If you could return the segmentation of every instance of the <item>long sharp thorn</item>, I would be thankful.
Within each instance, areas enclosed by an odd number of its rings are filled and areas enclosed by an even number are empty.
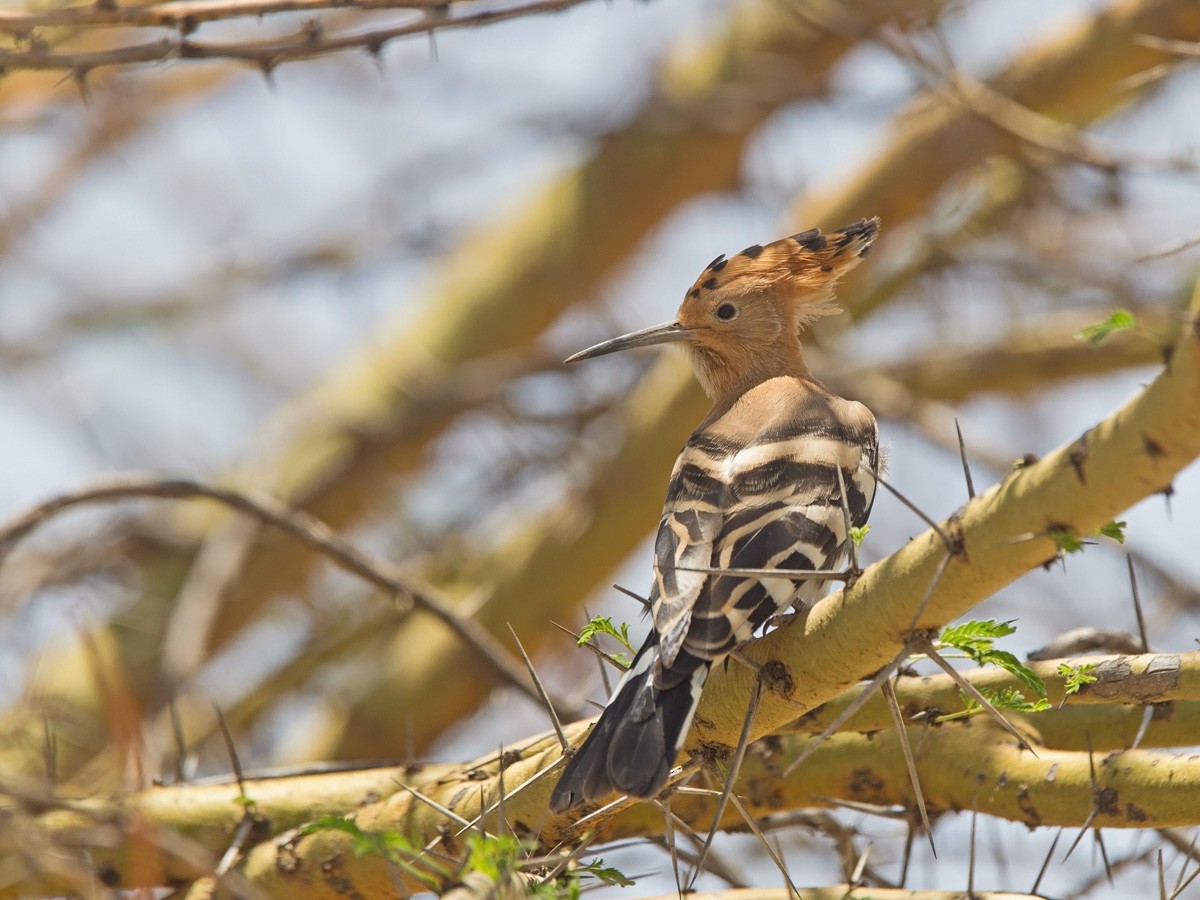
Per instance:
[[[674,825],[674,819],[671,813],[669,797],[662,803],[665,819],[665,825],[664,834],[666,839],[678,894],[681,898],[685,893],[682,881]],[[702,860],[697,860],[696,870],[698,874]]]
[[[916,506],[881,476],[877,474],[876,479],[877,483],[881,484],[936,533],[951,554],[958,553],[957,549],[950,537],[940,525]]]
[[[176,695],[172,695],[169,702],[168,708],[172,733],[176,748],[176,758],[174,762],[174,772],[176,783],[184,783],[186,779],[185,770],[187,751],[186,743],[181,718],[179,714]]]
[[[1183,892],[1200,876],[1200,868],[1196,868],[1185,880],[1180,881],[1178,888],[1171,894],[1170,900],[1174,900],[1182,896]],[[1183,871],[1181,868],[1181,876]]]
[[[900,888],[904,888],[906,884],[909,867],[911,860],[916,828],[910,816],[907,823],[907,827],[898,886]]]
[[[1096,829],[1094,833],[1094,838],[1098,846],[1104,866],[1107,879],[1111,886],[1115,886],[1112,866],[1109,859],[1103,839],[1101,829]]]
[[[43,715],[43,759],[44,777],[47,790],[52,793],[57,781],[57,742],[50,723],[49,715]]]
[[[1132,556],[1126,555],[1126,559],[1136,619],[1140,636],[1142,652],[1146,653],[1150,652],[1147,630],[1139,593]]]
[[[234,772],[241,796],[246,797],[244,774],[232,735],[223,712],[217,702],[212,703],[231,764]]]
[[[868,858],[873,845],[868,842],[859,856],[850,877],[850,884],[857,886],[861,885]]]
[[[975,699],[981,706],[1004,730],[1018,740],[1020,747],[1028,750],[1037,758],[1037,753],[1024,736],[1016,728],[977,688],[968,681],[934,649],[931,642],[926,641],[921,649],[926,655],[949,675],[961,689]]]
[[[460,825],[469,828],[473,826],[473,823],[460,816],[456,813],[442,805],[408,785],[396,779],[396,783],[403,789],[409,792],[413,797],[429,806],[441,815],[456,822]]]
[[[974,885],[976,861],[976,836],[977,814],[977,792],[973,799],[971,825],[969,837],[969,852],[967,886],[967,897],[975,897]]]
[[[879,671],[852,702],[814,739],[808,745],[784,770],[781,777],[787,777],[807,759],[856,712],[860,709],[877,687],[889,678],[908,656],[910,651],[906,648],[888,665]]]
[[[1188,861],[1196,860],[1194,850],[1197,839],[1200,835],[1196,835],[1192,840],[1186,851],[1183,852],[1183,859],[1179,873],[1175,883],[1172,889],[1172,896],[1177,896],[1181,890],[1183,880],[1187,870]]]
[[[544,777],[565,765],[566,761],[565,757],[560,756],[551,763],[527,778],[507,794],[509,798],[514,797]],[[482,822],[483,817],[496,810],[498,805],[494,804],[486,809],[481,807],[481,814],[457,832],[453,836],[458,837],[471,827]],[[592,817],[624,801],[625,797],[620,799],[590,815],[579,820],[575,823],[577,826]],[[441,836],[435,838],[435,842],[442,840]]]
[[[752,577],[757,576],[766,576],[789,580],[799,580],[848,581],[851,573],[847,571],[807,570],[764,568],[693,566],[676,566],[674,571],[702,573],[720,576]]]
[[[701,871],[734,787],[749,741],[750,730],[762,695],[763,683],[760,677],[755,682],[755,687],[751,695],[736,749],[731,760],[723,791],[717,805],[709,832],[701,849],[696,865],[687,885],[687,892],[691,891]]]
[[[1063,863],[1067,860],[1074,850],[1091,827],[1098,813],[1099,812],[1094,806],[1067,851],[1063,858]]]
[[[502,761],[497,776],[497,789],[498,793],[497,804],[498,819],[497,830],[498,835],[504,836],[507,830],[506,813],[506,800],[504,778],[505,768]],[[504,756],[503,745],[499,745],[499,757],[503,760]]]
[[[1147,705],[1143,710],[1141,719],[1138,730],[1131,745],[1131,749],[1137,749],[1143,740],[1154,715],[1155,707],[1151,705]]]
[[[564,752],[568,749],[569,743],[565,737],[560,720],[539,676],[511,623],[506,623],[516,643],[537,691],[550,717],[555,733]]]
[[[845,480],[840,464],[835,469],[839,484],[841,505],[848,542],[848,549],[849,569],[855,572],[859,571],[857,543],[850,536],[852,525],[852,519],[849,507]]]
[[[412,765],[416,763],[415,735],[415,727],[411,711],[405,713],[404,721],[405,739],[405,756],[407,765]]]
[[[909,625],[909,631],[915,628],[924,612],[933,593],[950,561],[952,555],[948,550],[940,562],[917,608]]]
[[[1093,806],[1080,831],[1071,845],[1064,857],[1064,863],[1078,845],[1091,826],[1099,813],[1098,798],[1098,785],[1095,766],[1093,749],[1089,729],[1085,734],[1088,752],[1090,785],[1093,799]]]
[[[618,591],[635,600],[645,609],[648,609],[651,605],[650,601],[633,591],[619,584],[614,584],[611,586]]]
[[[962,465],[969,499],[974,499],[976,494],[971,471],[965,448],[965,444],[959,420],[955,417],[955,424],[960,455]]]
[[[1058,843],[1063,834],[1064,828],[1059,828],[1054,838],[1032,886],[1029,891],[1030,895],[1038,896],[1038,892],[1042,879],[1047,871]]]
[[[880,685],[900,741],[922,824],[925,830],[934,858],[937,858],[936,848],[932,834],[932,830],[911,746],[901,710],[890,677]]]
[[[729,798],[731,802],[743,818],[751,832],[758,838],[783,876],[790,891],[790,896],[799,897],[803,896],[798,890],[793,881],[782,857],[766,838],[760,826],[750,814],[740,799],[735,793],[731,793]]]

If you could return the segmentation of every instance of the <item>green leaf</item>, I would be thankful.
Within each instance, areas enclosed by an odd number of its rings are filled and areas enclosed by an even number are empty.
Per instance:
[[[512,835],[492,835],[484,836],[473,832],[468,838],[468,849],[467,866],[470,870],[482,872],[494,880],[500,880],[517,870],[524,853],[520,840]]]
[[[1039,712],[1052,708],[1049,702],[1044,696],[1033,702],[1026,701],[1024,696],[1018,689],[1000,689],[1002,690],[986,691],[982,692],[991,704],[998,709],[1004,709],[1021,712]]]
[[[603,858],[598,858],[587,864],[577,867],[576,872],[588,874],[609,885],[624,887],[634,886],[635,882],[631,880],[615,867],[605,866]]]
[[[982,665],[991,664],[999,666],[1009,672],[1038,694],[1039,698],[1046,698],[1047,694],[1044,680],[1034,671],[1009,652],[993,649],[988,649],[980,654],[977,659]]]
[[[552,881],[543,882],[526,888],[526,897],[538,900],[579,900],[581,893],[579,879],[572,873],[567,873]]]
[[[1095,532],[1096,536],[1101,536],[1111,538],[1119,543],[1123,544],[1125,540],[1125,535],[1126,521],[1122,520],[1112,520],[1103,525]]]
[[[1075,334],[1076,339],[1083,341],[1092,346],[1097,346],[1115,332],[1129,330],[1137,327],[1137,320],[1133,313],[1126,309],[1118,308],[1111,313],[1105,320],[1085,327]]]
[[[993,645],[996,639],[1016,632],[1011,620],[1003,622],[989,620],[973,620],[944,628],[939,637],[939,644],[945,647],[952,647],[963,652],[981,666],[995,665],[1008,671],[1043,699],[1047,696],[1044,680],[1035,672],[1010,652],[996,649]]]
[[[871,529],[870,524],[859,527],[853,525],[849,530],[849,534],[856,547],[861,546],[862,542]]]
[[[634,652],[628,636],[629,627],[627,623],[622,622],[619,631],[613,624],[611,618],[607,617],[595,616],[582,628],[577,642],[577,646],[582,646],[590,641],[595,636],[601,634],[609,635],[625,646],[630,652]]]
[[[1057,668],[1058,674],[1064,677],[1064,694],[1069,695],[1078,693],[1083,685],[1097,682],[1097,677],[1089,673],[1098,667],[1098,663],[1086,663],[1073,666],[1065,663],[1060,663]]]
[[[993,619],[986,620],[972,620],[956,625],[945,626],[937,639],[940,644],[962,650],[973,656],[976,651],[990,648],[995,639],[1013,634],[1016,630],[1011,621],[999,622]]]
[[[1083,541],[1069,528],[1065,526],[1055,526],[1047,530],[1047,536],[1051,538],[1057,546],[1059,553],[1070,554],[1082,551],[1085,545]]]
[[[304,825],[299,830],[300,835],[310,835],[319,831],[326,830],[341,831],[359,838],[365,834],[354,820],[348,817],[332,815],[327,815]]]

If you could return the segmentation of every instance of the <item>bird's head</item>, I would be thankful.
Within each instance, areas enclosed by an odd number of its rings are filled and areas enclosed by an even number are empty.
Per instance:
[[[686,294],[674,321],[640,330],[596,345],[566,359],[571,362],[638,347],[674,342],[684,342],[698,377],[709,396],[718,399],[779,374],[806,374],[800,351],[799,333],[817,318],[840,312],[832,291],[839,277],[857,265],[869,251],[880,227],[878,218],[864,219],[827,235],[814,228],[768,244],[750,246],[730,259],[722,255],[709,264]]]

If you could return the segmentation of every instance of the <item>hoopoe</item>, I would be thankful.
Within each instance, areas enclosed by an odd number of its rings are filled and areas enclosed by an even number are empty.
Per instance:
[[[711,262],[685,296],[674,321],[615,338],[571,356],[567,363],[632,348],[680,341],[713,407],[685,444],[673,468],[655,544],[650,612],[653,628],[587,738],[567,764],[549,803],[557,813],[614,792],[648,798],[663,789],[695,712],[709,669],[786,607],[811,604],[823,593],[823,581],[711,573],[713,568],[827,570],[837,568],[849,545],[848,525],[865,525],[874,499],[879,437],[874,417],[864,405],[835,396],[810,374],[803,357],[799,334],[817,318],[840,311],[832,294],[835,281],[867,255],[878,232],[878,219],[868,219],[826,235],[815,228]]]

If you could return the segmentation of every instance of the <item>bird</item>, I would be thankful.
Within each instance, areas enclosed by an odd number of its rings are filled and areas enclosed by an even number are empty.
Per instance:
[[[877,421],[864,404],[835,395],[813,376],[805,362],[800,337],[816,319],[841,312],[833,294],[837,280],[867,256],[879,232],[879,219],[870,217],[826,234],[815,228],[713,260],[686,293],[674,320],[600,343],[566,359],[570,363],[629,349],[669,343],[681,344],[713,406],[683,446],[671,473],[653,552],[653,579],[649,599],[650,631],[583,744],[570,757],[548,803],[553,814],[617,793],[642,798],[655,797],[665,786],[690,725],[710,669],[786,608],[810,606],[823,593],[824,580],[712,572],[717,569],[835,570],[851,545],[850,527],[864,527],[871,510],[880,460]]]

